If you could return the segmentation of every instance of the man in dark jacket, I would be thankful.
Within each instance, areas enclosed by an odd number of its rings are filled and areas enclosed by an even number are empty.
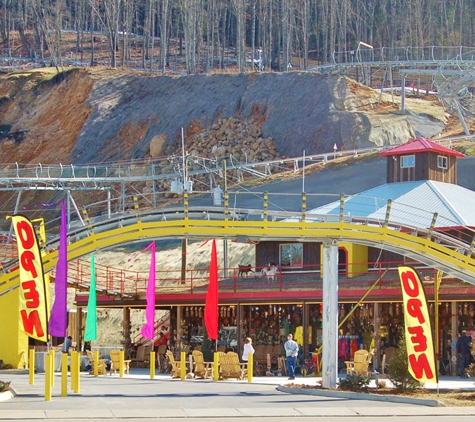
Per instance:
[[[469,365],[471,360],[471,346],[472,338],[466,335],[466,331],[463,330],[457,342],[456,348],[458,355],[458,364],[459,374],[461,378],[468,378],[465,372]]]

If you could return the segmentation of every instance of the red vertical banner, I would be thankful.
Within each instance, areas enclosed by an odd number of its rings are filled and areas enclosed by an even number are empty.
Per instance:
[[[424,288],[417,273],[413,268],[406,266],[400,266],[398,269],[402,289],[403,297],[405,328],[405,335],[408,360],[408,367],[409,371],[414,378],[422,382],[427,382],[438,383],[437,372],[430,320]]]
[[[216,241],[213,239],[212,246],[209,276],[209,284],[206,297],[205,312],[204,316],[205,324],[209,339],[218,340],[218,267],[216,247]]]

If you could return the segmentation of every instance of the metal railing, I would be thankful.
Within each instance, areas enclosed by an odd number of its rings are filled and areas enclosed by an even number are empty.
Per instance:
[[[268,277],[261,272],[263,267],[253,267],[255,271],[247,275],[239,275],[239,268],[220,268],[218,272],[219,292],[224,293],[311,291],[315,292],[321,291],[323,282],[322,278],[321,265],[316,264],[295,267],[279,266],[276,274]],[[354,290],[364,290],[371,286],[376,280],[381,279],[377,289],[399,288],[398,265],[408,265],[408,261],[379,261],[377,262],[358,262],[339,265],[339,285],[341,289]],[[145,297],[148,279],[148,270],[143,272],[122,270],[96,264],[96,284],[99,294],[110,295],[116,295],[121,291],[125,297]],[[206,294],[209,281],[209,269],[192,269],[186,271],[185,282],[181,278],[181,271],[156,271],[156,295],[175,295]],[[82,260],[78,260],[69,264],[68,282],[76,288],[79,284],[86,290],[90,279],[89,263]],[[422,281],[432,288],[438,270],[413,262],[413,264],[418,271]],[[452,279],[446,278],[447,287]],[[116,276],[110,278],[111,273]]]
[[[419,47],[407,46],[404,47],[359,48],[355,50],[343,51],[333,51],[332,56],[333,64],[338,65],[349,65],[353,64],[394,62],[395,63],[413,62],[436,63],[450,63],[471,62],[475,62],[475,47],[461,46],[431,46]]]

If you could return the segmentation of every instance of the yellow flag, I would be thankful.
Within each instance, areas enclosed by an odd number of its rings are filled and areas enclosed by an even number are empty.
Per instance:
[[[437,383],[437,373],[430,321],[424,289],[417,273],[412,267],[404,266],[399,266],[398,270],[402,288],[404,309],[405,331],[406,345],[408,357],[408,367],[409,371],[414,378],[422,382],[428,382]]]
[[[26,217],[19,215],[11,217],[17,241],[19,264],[20,287],[19,291],[20,299],[19,304],[20,326],[27,335],[38,340],[46,342],[48,339],[48,312],[47,287],[45,283],[43,267],[37,236],[31,222]]]

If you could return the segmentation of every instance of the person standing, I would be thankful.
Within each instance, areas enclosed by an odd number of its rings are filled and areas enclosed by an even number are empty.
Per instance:
[[[298,345],[293,339],[292,334],[288,334],[287,341],[284,345],[284,347],[286,354],[287,365],[289,377],[288,380],[295,380],[295,371],[299,349]]]
[[[255,350],[252,345],[252,339],[249,337],[247,337],[244,341],[243,351],[242,356],[242,361],[245,363],[249,362],[248,361],[248,355],[250,354],[254,354]]]
[[[69,353],[69,350],[72,345],[72,336],[67,336],[69,337],[66,337],[63,344],[61,349],[62,353]]]
[[[466,335],[466,331],[463,330],[460,337],[457,341],[456,348],[458,356],[458,362],[459,374],[461,378],[468,378],[465,372],[469,365],[471,360],[471,349],[470,345],[472,341],[472,338]]]

